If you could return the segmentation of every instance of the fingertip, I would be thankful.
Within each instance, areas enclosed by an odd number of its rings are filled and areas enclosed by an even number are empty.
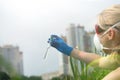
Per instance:
[[[47,42],[48,43],[50,43],[51,39],[49,38]]]
[[[51,38],[55,37],[59,37],[56,35],[51,35]]]

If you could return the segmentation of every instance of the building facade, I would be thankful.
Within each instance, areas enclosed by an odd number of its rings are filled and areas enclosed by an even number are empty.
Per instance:
[[[0,47],[0,53],[6,61],[10,63],[11,64],[13,69],[14,69],[17,74],[23,75],[24,74],[23,69],[23,53],[19,51],[19,47],[15,46],[17,47],[15,47],[11,45],[6,45],[2,47]]]
[[[92,52],[96,51],[95,50],[95,47],[93,43],[93,38],[95,33],[93,32],[89,32],[85,31],[84,26],[79,26],[81,25],[75,26],[75,24],[71,24],[66,30],[66,40],[67,44],[74,48],[77,48],[83,51]],[[63,73],[68,75],[72,75],[72,72],[70,63],[69,56],[63,55]],[[78,64],[79,70],[81,70],[81,67],[79,59],[78,62],[77,60]]]

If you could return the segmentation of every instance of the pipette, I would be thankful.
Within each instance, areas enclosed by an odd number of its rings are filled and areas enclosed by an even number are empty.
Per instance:
[[[50,50],[51,45],[49,45],[46,50],[45,54],[44,55],[44,59],[46,59],[48,52],[49,48]],[[50,38],[48,43],[50,43],[51,42],[53,38]]]
[[[44,55],[44,58],[42,59],[46,59],[48,51],[51,46],[48,46]]]

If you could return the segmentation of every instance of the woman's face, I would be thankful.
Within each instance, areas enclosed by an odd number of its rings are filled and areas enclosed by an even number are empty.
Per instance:
[[[98,25],[95,26],[95,30],[97,35],[98,36],[94,38],[94,42],[97,49],[98,47],[98,50],[102,50],[106,53],[107,50],[107,54],[116,49],[120,49],[120,29],[118,28],[117,30],[117,26],[120,25],[120,22],[119,22],[117,23],[106,30],[103,29]]]
[[[100,41],[103,46],[109,48],[114,48],[118,46],[119,44],[120,46],[120,31],[119,31],[114,28],[112,28],[112,29],[108,31],[105,35],[103,35],[106,31],[99,34],[98,35]]]
[[[105,47],[109,48],[113,48],[120,47],[119,44],[120,46],[120,30],[119,25],[120,27],[120,22],[117,23],[113,25],[110,25],[108,29],[107,30],[101,29],[104,27],[97,25],[95,26],[96,34],[97,34],[101,44]],[[108,25],[107,26],[108,28]]]
[[[95,27],[96,33],[98,37],[101,44],[106,47],[108,46],[108,39],[106,35],[102,35],[104,34],[106,30],[103,30],[99,25],[95,25]]]

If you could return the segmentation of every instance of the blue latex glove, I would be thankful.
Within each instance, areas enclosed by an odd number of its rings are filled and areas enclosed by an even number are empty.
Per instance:
[[[51,46],[55,48],[59,51],[66,55],[70,56],[70,54],[73,49],[73,48],[67,45],[64,40],[56,35],[51,35],[51,37],[48,41],[48,44],[49,42]]]

